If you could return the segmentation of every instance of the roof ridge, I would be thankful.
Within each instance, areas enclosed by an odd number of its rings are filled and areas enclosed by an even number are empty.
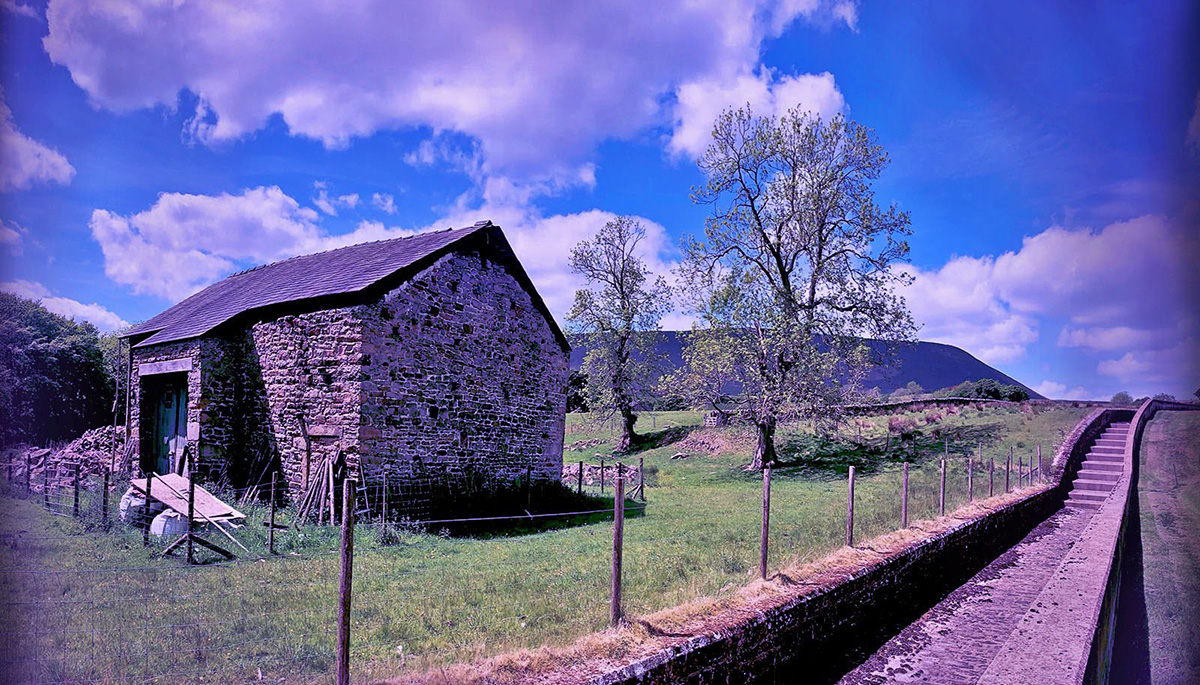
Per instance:
[[[411,235],[394,237],[356,243],[314,252],[296,255],[282,259],[253,266],[243,270],[229,274],[225,279],[236,277],[268,267],[293,261],[298,259],[323,255],[347,249],[371,245],[416,239],[420,237],[456,231],[468,231],[491,225],[490,219],[477,222],[471,226],[458,228],[448,227],[444,229],[419,232]]]

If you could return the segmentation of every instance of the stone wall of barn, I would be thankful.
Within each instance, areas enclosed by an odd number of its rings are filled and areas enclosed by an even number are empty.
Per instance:
[[[356,469],[362,398],[361,384],[362,368],[362,306],[283,316],[253,324],[247,333],[244,366],[245,382],[242,432],[248,440],[266,440],[259,450],[274,451],[294,499],[299,497],[308,482],[320,476],[325,459],[337,460],[340,449],[346,462]]]
[[[419,517],[422,497],[428,495],[427,485],[440,483],[510,485],[529,476],[536,480],[559,481],[561,472],[568,358],[557,342],[550,326],[526,292],[504,267],[473,253],[450,254],[365,309],[362,360],[363,427],[360,444],[366,480],[377,485],[386,471],[389,487],[401,490],[395,499]]]

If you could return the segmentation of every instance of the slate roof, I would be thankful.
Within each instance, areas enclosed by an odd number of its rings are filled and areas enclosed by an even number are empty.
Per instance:
[[[122,337],[136,338],[151,334],[134,345],[139,348],[202,336],[237,317],[292,303],[312,301],[310,311],[329,307],[321,305],[332,298],[362,294],[383,281],[425,261],[431,262],[465,239],[482,231],[493,232],[510,256],[512,251],[499,228],[483,220],[470,227],[419,234],[413,236],[360,244],[319,253],[300,256],[256,267],[230,276],[200,291],[150,319],[129,329]],[[565,350],[570,350],[565,338],[521,267],[513,257],[514,275],[529,292],[534,302],[546,317],[556,337]]]

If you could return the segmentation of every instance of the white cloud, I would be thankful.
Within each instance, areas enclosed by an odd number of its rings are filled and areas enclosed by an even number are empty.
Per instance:
[[[105,270],[109,278],[138,292],[177,301],[233,271],[295,255],[320,251],[365,242],[407,236],[430,230],[467,226],[486,218],[502,227],[519,259],[552,312],[561,320],[582,282],[567,266],[570,249],[617,215],[601,210],[546,216],[530,205],[483,200],[469,207],[465,202],[431,225],[411,227],[389,226],[379,221],[360,221],[352,232],[334,235],[321,226],[318,213],[303,207],[276,187],[248,189],[238,195],[205,196],[164,193],[151,208],[128,217],[101,210],[94,211],[90,226],[105,255]],[[642,256],[654,272],[670,279],[677,255],[676,247],[663,226],[641,217],[647,233],[640,246]]]
[[[1067,386],[1064,384],[1049,380],[1045,380],[1031,388],[1036,392],[1050,399],[1065,399],[1072,400],[1091,399],[1091,395],[1086,389],[1081,386],[1077,386],[1069,390]]]
[[[366,0],[351,4],[304,0],[271,0],[249,3],[57,0],[49,5],[44,46],[53,63],[64,66],[94,104],[117,111],[176,106],[182,90],[197,95],[199,105],[187,129],[198,141],[235,140],[262,127],[278,113],[291,132],[336,147],[378,131],[424,127],[461,134],[477,142],[491,173],[524,178],[573,177],[603,139],[628,137],[668,121],[671,94],[684,83],[722,82],[755,69],[765,40],[780,34],[801,17],[826,26],[857,21],[853,3],[767,0],[567,1],[543,4],[535,11],[509,3],[472,3],[464,7],[439,3]]]
[[[3,91],[0,89],[0,191],[7,191],[24,189],[38,183],[51,183],[68,184],[75,173],[75,169],[62,154],[23,134],[16,128],[11,111],[4,100]]]
[[[1058,328],[1057,346],[1125,354],[1100,362],[1098,372],[1123,380],[1161,381],[1200,376],[1200,367],[1184,342],[1200,337],[1200,323],[1196,319],[1195,255],[1200,254],[1194,229],[1185,224],[1152,215],[1110,224],[1099,231],[1073,230],[1055,226],[1024,240],[1021,249],[994,257],[955,257],[940,269],[928,271],[906,265],[900,268],[915,277],[912,285],[903,291],[918,323],[924,324],[921,338],[959,345],[988,363],[1005,363],[1022,359],[1044,325]]]
[[[0,220],[0,251],[8,253],[13,256],[19,256],[23,255],[24,241],[28,233],[25,229],[14,223]]]
[[[667,147],[674,153],[699,157],[711,141],[712,126],[718,115],[728,108],[749,105],[752,111],[761,116],[780,116],[792,108],[816,114],[827,120],[845,109],[845,101],[835,82],[834,76],[829,72],[780,77],[772,71],[764,68],[754,73],[739,73],[730,78],[715,78],[692,81],[681,85],[676,92],[675,125]]]
[[[114,282],[131,287],[135,293],[155,295],[174,301],[189,295],[235,269],[278,259],[319,248],[324,235],[317,227],[317,212],[301,206],[277,187],[262,187],[243,191],[240,195],[205,196],[174,193],[162,194],[151,208],[127,217],[100,209],[94,211],[89,225],[105,256],[105,272]]]
[[[396,213],[397,209],[393,195],[389,194],[374,193],[372,196],[372,204],[378,209],[387,214],[391,215]]]
[[[1101,375],[1109,376],[1126,383],[1136,383],[1140,387],[1168,386],[1183,387],[1195,384],[1200,375],[1200,349],[1196,338],[1187,338],[1168,348],[1130,351],[1118,358],[1103,360],[1097,365],[1097,370]]]
[[[912,284],[902,290],[916,321],[922,328],[918,334],[921,339],[951,344],[962,348],[989,364],[1018,361],[1025,356],[1027,346],[1038,339],[1037,322],[1029,317],[1014,311],[998,296],[990,282],[995,262],[989,258],[956,257],[937,271],[925,271],[907,264],[897,269],[914,277]]]
[[[20,2],[17,0],[0,0],[0,9],[19,16],[36,19],[40,19],[41,17],[37,10],[31,6]]]
[[[339,208],[354,209],[358,204],[360,199],[358,194],[347,194],[334,197],[330,196],[326,182],[317,181],[313,184],[318,194],[313,200],[313,204],[319,209],[327,215],[336,216]]]
[[[89,321],[101,332],[110,332],[130,325],[115,313],[96,303],[86,304],[73,299],[54,295],[50,290],[40,283],[26,280],[17,280],[0,283],[0,289],[40,303],[51,312],[80,321]]]

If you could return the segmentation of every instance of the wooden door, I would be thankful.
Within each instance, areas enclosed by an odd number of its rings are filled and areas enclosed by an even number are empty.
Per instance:
[[[181,454],[186,441],[187,403],[187,391],[185,378],[170,378],[164,380],[158,404],[153,446],[155,459],[155,472],[161,474],[173,472],[177,466],[176,458]]]

